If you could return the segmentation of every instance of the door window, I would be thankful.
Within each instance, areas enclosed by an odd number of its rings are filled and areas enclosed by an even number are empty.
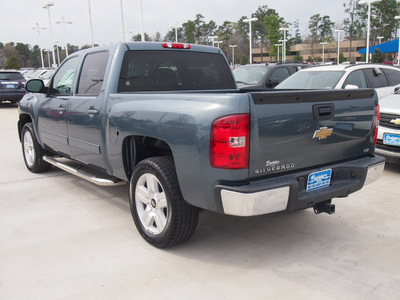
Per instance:
[[[99,52],[87,55],[84,60],[78,86],[78,95],[90,95],[97,96],[100,92],[104,78],[106,68],[109,54],[108,52]]]
[[[271,80],[277,80],[279,83],[286,79],[286,78],[290,76],[290,74],[287,68],[285,67],[283,68],[279,68],[273,71],[270,77]]]
[[[388,82],[384,73],[378,68],[369,68],[364,70],[366,76],[369,84],[370,89],[371,88],[375,88],[386,87],[388,86]]]
[[[395,70],[382,68],[383,71],[387,77],[391,85],[396,85],[400,84],[400,70]]]
[[[343,85],[342,88],[344,88],[348,85],[353,85],[358,87],[359,88],[367,88],[367,84],[365,76],[363,71],[361,70],[357,70],[353,72],[348,76]]]
[[[52,95],[63,96],[70,95],[71,91],[71,87],[75,76],[77,66],[79,61],[78,57],[73,57],[65,62],[59,69],[55,75],[53,81],[51,92]]]

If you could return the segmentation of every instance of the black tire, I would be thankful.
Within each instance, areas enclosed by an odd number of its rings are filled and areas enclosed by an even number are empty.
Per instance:
[[[156,157],[142,160],[136,167],[130,181],[130,206],[133,219],[139,232],[146,241],[157,248],[167,248],[183,242],[189,239],[193,234],[198,223],[199,209],[190,205],[184,200],[179,187],[174,164],[171,158],[167,157]]]
[[[35,173],[39,173],[47,171],[51,169],[51,164],[50,164],[43,160],[43,156],[47,153],[41,146],[38,142],[35,133],[33,129],[32,123],[26,123],[22,130],[21,137],[22,149],[24,160],[26,166],[31,172]]]

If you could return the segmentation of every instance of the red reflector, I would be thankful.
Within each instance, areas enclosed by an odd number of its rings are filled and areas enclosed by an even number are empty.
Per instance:
[[[210,154],[210,163],[212,167],[226,169],[243,169],[248,168],[249,164],[250,120],[250,114],[240,114],[238,115],[232,115],[223,117],[218,119],[213,122],[211,131]]]
[[[380,108],[378,104],[376,106],[375,126],[375,129],[373,141],[373,145],[376,145],[377,142],[378,130],[380,118]]]
[[[165,48],[183,49],[190,49],[191,47],[191,45],[186,43],[162,43],[162,46]]]

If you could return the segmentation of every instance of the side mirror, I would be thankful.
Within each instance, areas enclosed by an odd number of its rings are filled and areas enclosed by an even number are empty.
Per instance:
[[[35,93],[39,93],[43,92],[45,86],[43,81],[40,79],[32,79],[26,82],[25,89],[29,92]]]
[[[357,85],[347,84],[345,87],[346,91],[348,89],[359,89],[359,87]]]
[[[266,86],[269,88],[273,88],[275,87],[280,83],[278,79],[274,78],[272,78],[268,80]]]

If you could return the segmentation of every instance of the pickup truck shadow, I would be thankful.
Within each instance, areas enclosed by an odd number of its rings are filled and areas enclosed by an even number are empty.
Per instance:
[[[205,211],[200,214],[198,227],[192,238],[183,244],[164,250],[159,250],[143,242],[143,246],[148,248],[150,252],[164,251],[166,255],[181,257],[203,263],[221,265],[228,265],[233,267],[253,270],[258,269],[270,269],[295,268],[305,265],[315,266],[317,260],[319,264],[330,264],[333,260],[342,261],[349,266],[358,264],[356,248],[364,249],[368,248],[371,242],[370,232],[366,232],[360,225],[360,220],[354,217],[347,203],[348,199],[335,199],[334,202],[338,207],[336,214],[330,215],[325,214],[315,215],[312,209],[292,212],[250,217],[236,217]],[[96,198],[122,210],[130,216],[128,192],[129,184],[113,187],[99,187],[80,179],[73,179],[75,187],[90,193]],[[135,234],[133,238],[142,239],[139,234]],[[132,231],[137,232],[132,220]],[[393,168],[398,172],[398,167],[394,166]]]
[[[385,167],[385,171],[388,171],[394,173],[400,174],[400,162],[399,164],[391,163],[386,162]]]

